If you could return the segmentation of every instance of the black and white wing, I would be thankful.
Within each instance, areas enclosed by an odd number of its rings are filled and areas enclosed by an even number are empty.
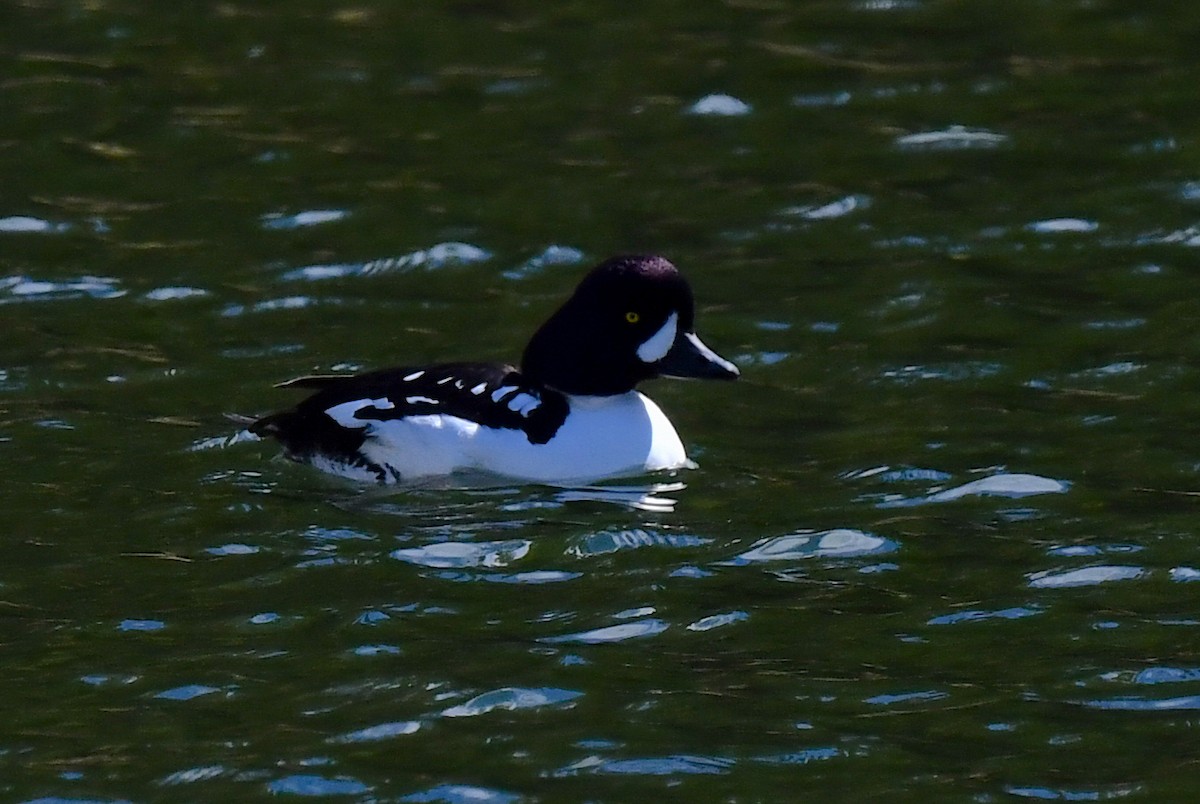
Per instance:
[[[270,415],[255,422],[250,428],[255,434],[275,436],[294,457],[325,455],[351,462],[361,459],[360,448],[370,432],[369,423],[420,416],[443,415],[457,417],[488,427],[521,430],[532,444],[545,444],[565,421],[569,408],[564,395],[526,381],[512,365],[480,363],[458,363],[419,367],[389,369],[356,375],[319,375],[303,377],[283,383],[278,387],[316,389],[315,393],[290,410]]]

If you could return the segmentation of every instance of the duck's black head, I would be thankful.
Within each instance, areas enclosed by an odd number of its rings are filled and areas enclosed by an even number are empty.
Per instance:
[[[671,262],[662,257],[634,255],[609,258],[587,274],[570,297],[532,337],[522,359],[522,372],[530,379],[571,395],[614,395],[632,390],[640,381],[660,376],[718,379],[735,379],[739,373],[736,367],[703,344],[694,332],[694,305],[691,287]]]

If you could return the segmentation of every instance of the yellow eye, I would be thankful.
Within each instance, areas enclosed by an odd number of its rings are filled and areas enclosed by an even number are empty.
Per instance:
[[[633,324],[637,323],[640,319],[640,314],[634,311],[630,311],[625,314],[625,320],[629,323]]]

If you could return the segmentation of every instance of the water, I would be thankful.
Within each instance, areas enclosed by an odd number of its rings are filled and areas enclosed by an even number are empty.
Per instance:
[[[1200,699],[1195,541],[1200,461],[1192,445],[1197,191],[1193,10],[1176,4],[839,2],[658,6],[218,4],[8,3],[0,35],[9,63],[0,82],[0,448],[3,518],[0,790],[6,801],[239,801],[312,796],[368,801],[531,801],[1188,800],[1199,782],[1193,736]],[[245,439],[225,414],[262,414],[296,397],[270,385],[298,374],[444,359],[516,359],[528,335],[595,260],[629,249],[665,253],[694,280],[705,339],[744,368],[737,384],[653,383],[645,388],[673,418],[701,469],[606,490],[496,486],[381,493],[339,483],[277,459],[274,446]]]

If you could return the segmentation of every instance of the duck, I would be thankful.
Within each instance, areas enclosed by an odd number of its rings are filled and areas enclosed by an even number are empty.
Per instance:
[[[654,255],[624,255],[606,259],[586,273],[569,298],[532,334],[518,366],[488,362],[453,362],[399,367],[348,375],[309,375],[283,382],[275,387],[314,391],[294,407],[258,418],[248,428],[254,435],[279,441],[287,458],[351,480],[391,485],[465,473],[477,473],[538,484],[569,486],[613,478],[694,467],[672,422],[652,400],[637,390],[638,384],[657,377],[732,380],[740,376],[738,367],[709,348],[696,334],[693,292],[687,280],[667,258]]]

